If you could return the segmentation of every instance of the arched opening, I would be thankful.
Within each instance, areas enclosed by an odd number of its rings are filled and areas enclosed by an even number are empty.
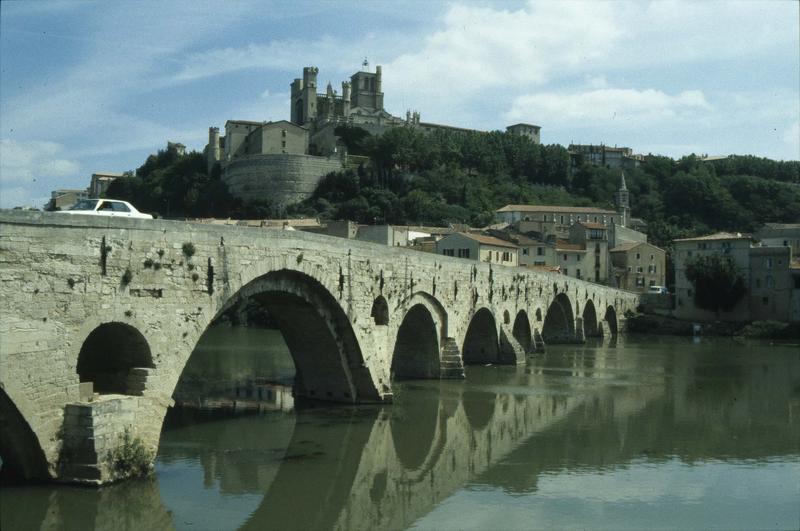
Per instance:
[[[28,480],[35,479],[46,479],[48,475],[48,465],[38,439],[21,413],[2,387],[0,387],[0,458],[2,462],[0,469],[4,476],[16,477]]]
[[[616,336],[618,332],[618,324],[616,311],[613,306],[608,306],[605,315],[604,320],[607,322],[612,336]]]
[[[513,336],[522,347],[526,353],[530,353],[532,350],[532,334],[527,314],[524,310],[520,310],[517,314],[512,331]]]
[[[506,325],[510,324],[510,315],[508,311],[509,310],[504,310],[503,317],[503,321]]]
[[[387,300],[381,295],[374,300],[371,312],[371,316],[375,325],[381,326],[385,326],[389,324],[389,310]]]
[[[542,310],[539,308],[537,308],[535,313],[536,321],[538,322],[542,322]]]
[[[584,308],[582,316],[583,324],[584,337],[596,337],[599,335],[597,317],[595,307],[592,301],[588,300]]]
[[[560,293],[554,299],[548,308],[545,318],[542,330],[542,335],[545,342],[549,344],[554,343],[565,343],[571,342],[574,338],[574,323],[575,321],[570,301],[566,294]]]
[[[463,360],[465,364],[493,363],[499,362],[499,344],[496,324],[493,314],[487,308],[483,308],[474,314],[467,330],[462,351]]]
[[[134,369],[154,368],[149,346],[143,335],[135,328],[127,324],[116,322],[101,324],[91,332],[84,342],[79,354],[77,368],[80,382],[92,382],[94,391],[103,394],[118,394],[141,395],[146,384],[146,370],[140,372]]]
[[[391,372],[393,380],[431,378],[438,378],[440,371],[439,344],[437,331],[435,323],[428,309],[422,304],[415,304],[406,314],[399,329],[393,354]]]
[[[301,272],[284,269],[269,273],[252,281],[242,288],[218,313],[219,318],[242,304],[249,303],[265,312],[272,327],[279,331],[289,355],[294,365],[292,394],[295,398],[353,403],[360,402],[379,401],[380,397],[363,359],[358,341],[347,316],[337,301],[319,281]],[[258,351],[266,353],[265,345],[253,345]]]

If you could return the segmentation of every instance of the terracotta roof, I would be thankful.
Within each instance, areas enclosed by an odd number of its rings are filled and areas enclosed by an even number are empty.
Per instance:
[[[576,243],[572,243],[561,240],[557,240],[556,245],[556,251],[581,251],[585,252],[586,250],[582,244]]]
[[[646,242],[625,242],[611,249],[609,252],[619,252],[628,251]]]
[[[459,232],[458,234],[483,244],[487,245],[491,245],[500,247],[517,248],[517,246],[512,243],[490,236],[478,234]]]
[[[595,207],[557,206],[559,205],[507,205],[497,210],[497,212],[512,212],[516,211],[527,212],[542,212],[546,213],[561,212],[581,214],[586,213],[609,214],[618,215],[616,211],[602,209]]]
[[[605,225],[601,223],[582,221],[577,223],[589,229],[605,229],[609,228]]]
[[[747,234],[722,232],[718,232],[713,234],[691,238],[675,239],[674,242],[697,241],[705,241],[728,240],[736,240],[743,239],[752,240],[751,236]]]

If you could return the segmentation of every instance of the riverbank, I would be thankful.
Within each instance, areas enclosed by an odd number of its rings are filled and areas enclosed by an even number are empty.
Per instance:
[[[629,333],[686,336],[700,335],[707,336],[738,337],[769,339],[800,339],[800,323],[786,323],[775,321],[736,322],[725,322],[695,323],[670,317],[648,314],[638,314],[627,317],[626,329]]]

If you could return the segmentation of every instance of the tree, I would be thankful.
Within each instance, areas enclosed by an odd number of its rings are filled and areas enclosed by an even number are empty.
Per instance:
[[[721,310],[728,311],[732,310],[745,294],[746,290],[744,279],[731,258],[717,254],[693,257],[686,262],[685,276],[692,283],[694,291],[694,302],[697,307],[715,312],[717,316]]]

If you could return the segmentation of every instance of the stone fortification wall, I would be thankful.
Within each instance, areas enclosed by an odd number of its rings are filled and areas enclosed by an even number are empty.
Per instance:
[[[304,200],[312,194],[321,178],[331,172],[342,170],[343,165],[340,159],[296,154],[275,154],[273,155],[255,155],[238,158],[227,163],[224,169],[223,179],[234,196],[247,200],[266,199],[276,205],[283,206]]]

